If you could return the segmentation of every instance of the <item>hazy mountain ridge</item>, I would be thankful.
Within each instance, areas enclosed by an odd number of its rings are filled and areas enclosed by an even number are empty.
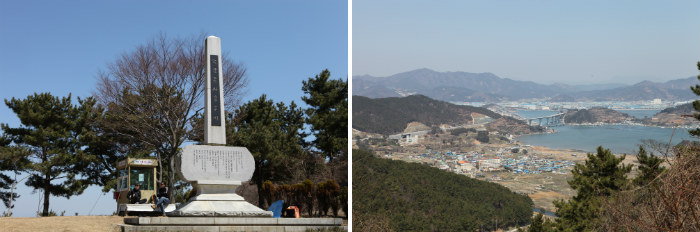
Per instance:
[[[521,81],[498,77],[492,73],[446,72],[438,72],[428,69],[419,69],[384,77],[374,77],[369,75],[353,76],[353,94],[372,98],[395,97],[417,94],[425,95],[438,100],[449,101],[474,101],[492,102],[538,98],[554,101],[620,101],[651,100],[657,98],[665,100],[690,100],[696,96],[689,90],[690,86],[698,83],[695,77],[684,78],[660,83],[648,81],[644,81],[633,85],[614,84],[570,85],[559,83],[548,85],[540,84],[530,81]]]
[[[575,99],[580,100],[603,101],[627,101],[650,100],[657,98],[664,100],[690,100],[695,99],[696,96],[690,90],[690,86],[696,84],[698,78],[692,77],[674,80],[661,83],[645,81],[629,86],[605,90],[591,91],[586,91],[572,94]]]

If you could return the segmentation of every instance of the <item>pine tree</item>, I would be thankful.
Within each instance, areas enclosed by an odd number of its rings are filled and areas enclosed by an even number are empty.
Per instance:
[[[318,75],[303,82],[302,89],[306,95],[301,99],[311,107],[305,112],[308,116],[308,123],[311,124],[313,133],[316,138],[313,142],[316,148],[322,151],[331,160],[343,154],[348,154],[347,140],[348,128],[347,120],[348,114],[348,89],[346,81],[339,79],[334,80],[330,79],[330,71],[326,69]]]
[[[694,87],[692,86],[690,87],[693,92],[697,95],[700,96],[700,85],[697,85],[697,83]],[[693,107],[696,111],[700,111],[700,100],[697,100],[693,102]],[[700,136],[700,128],[692,130],[690,130],[689,133],[694,136]],[[700,114],[694,114],[694,117],[698,120],[700,120]],[[700,62],[697,63],[698,70],[700,70]],[[697,77],[699,81],[700,79],[700,75],[698,75]]]
[[[0,195],[0,199],[9,210],[15,205],[10,202],[21,196],[13,189],[13,183],[21,180],[17,180],[17,174],[25,169],[29,162],[27,158],[27,150],[20,147],[10,145],[12,141],[8,136],[4,135],[0,137],[0,172]],[[14,174],[14,177],[9,176],[8,174]]]
[[[541,212],[532,218],[531,223],[528,229],[528,232],[543,232],[544,230],[544,224],[543,215]]]
[[[291,179],[291,170],[296,166],[296,161],[304,152],[299,141],[302,136],[298,133],[303,127],[303,112],[293,101],[288,107],[283,103],[275,103],[263,94],[261,97],[242,105],[236,112],[236,117],[228,128],[227,144],[247,147],[255,159],[255,170],[251,180],[260,190],[265,181],[280,182]],[[258,207],[263,207],[264,199],[263,192],[259,191]]]
[[[530,232],[547,232],[554,231],[552,222],[548,219],[544,217],[544,211],[542,208],[539,213],[531,218],[531,223],[527,231]]]
[[[61,98],[55,97],[48,93],[30,95],[24,100],[13,98],[4,102],[18,117],[22,125],[16,128],[12,128],[6,124],[1,125],[3,131],[17,146],[30,151],[29,159],[33,162],[27,166],[30,176],[25,185],[43,190],[44,198],[43,216],[49,216],[49,200],[51,195],[69,198],[74,195],[80,195],[90,183],[85,177],[80,175],[87,158],[86,154],[82,151],[78,141],[85,128],[86,122],[81,116],[83,112],[94,106],[95,101],[90,98],[83,100],[78,98],[79,104],[75,107],[71,101],[71,95]]]
[[[651,153],[648,155],[644,148],[640,146],[637,156],[637,160],[639,161],[639,175],[634,179],[634,183],[639,186],[643,186],[649,183],[665,170],[665,169],[661,164],[664,160]]]
[[[577,190],[577,195],[567,201],[555,201],[558,217],[557,222],[560,229],[567,231],[588,231],[598,217],[598,212],[602,202],[601,197],[607,197],[615,192],[624,188],[628,181],[626,176],[631,170],[632,165],[627,165],[621,164],[624,159],[624,156],[618,158],[613,155],[609,149],[604,149],[599,145],[596,154],[588,153],[587,159],[584,164],[576,164],[572,172],[574,178],[567,183],[575,190]]]

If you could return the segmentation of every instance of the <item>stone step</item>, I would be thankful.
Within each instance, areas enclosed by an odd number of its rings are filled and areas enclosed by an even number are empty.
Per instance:
[[[126,232],[149,231],[198,231],[221,232],[273,232],[295,232],[318,231],[335,231],[339,229],[344,231],[348,230],[347,226],[145,226],[121,225],[121,231]]]
[[[347,226],[342,226],[343,220],[340,218],[252,218],[230,217],[137,217],[132,218],[124,218],[126,224],[120,225],[122,231],[257,231],[266,232],[270,231],[277,232],[302,232],[310,230],[332,230],[336,229],[347,230]]]
[[[132,225],[215,225],[219,226],[224,225],[249,226],[261,225],[270,226],[268,225],[283,226],[289,225],[293,226],[302,225],[325,226],[340,226],[343,222],[341,218],[256,218],[234,217],[134,217],[132,218],[124,218],[124,223]]]

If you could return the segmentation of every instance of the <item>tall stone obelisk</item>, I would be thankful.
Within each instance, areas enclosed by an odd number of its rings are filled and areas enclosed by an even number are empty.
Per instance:
[[[246,147],[221,146],[226,144],[223,91],[223,81],[221,77],[221,43],[219,37],[209,36],[206,40],[206,74],[207,78],[205,96],[205,136],[203,145],[190,145],[183,147],[177,163],[178,173],[182,179],[191,182],[197,193],[186,205],[168,214],[170,216],[202,216],[225,217],[272,217],[272,212],[263,210],[249,203],[242,197],[235,193],[236,188],[246,181],[250,180],[255,170],[255,159]]]
[[[204,144],[211,145],[225,145],[226,141],[225,122],[224,105],[223,88],[221,56],[221,39],[215,36],[208,36],[205,41],[206,65],[205,116],[205,131]]]

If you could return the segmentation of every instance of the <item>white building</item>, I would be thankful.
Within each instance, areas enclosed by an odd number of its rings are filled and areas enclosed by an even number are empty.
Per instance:
[[[463,173],[467,173],[473,171],[471,170],[475,170],[475,168],[471,163],[463,161],[461,161],[460,160],[459,165],[460,163],[459,168]]]
[[[478,161],[478,166],[479,170],[484,171],[489,171],[498,170],[502,169],[501,164],[501,159],[499,158],[491,158],[487,159],[483,159]]]
[[[399,141],[400,145],[406,145],[415,144],[419,142],[419,141],[423,139],[424,135],[425,135],[430,131],[418,131],[416,132],[404,133],[392,135],[389,136],[389,139],[395,139]]]

